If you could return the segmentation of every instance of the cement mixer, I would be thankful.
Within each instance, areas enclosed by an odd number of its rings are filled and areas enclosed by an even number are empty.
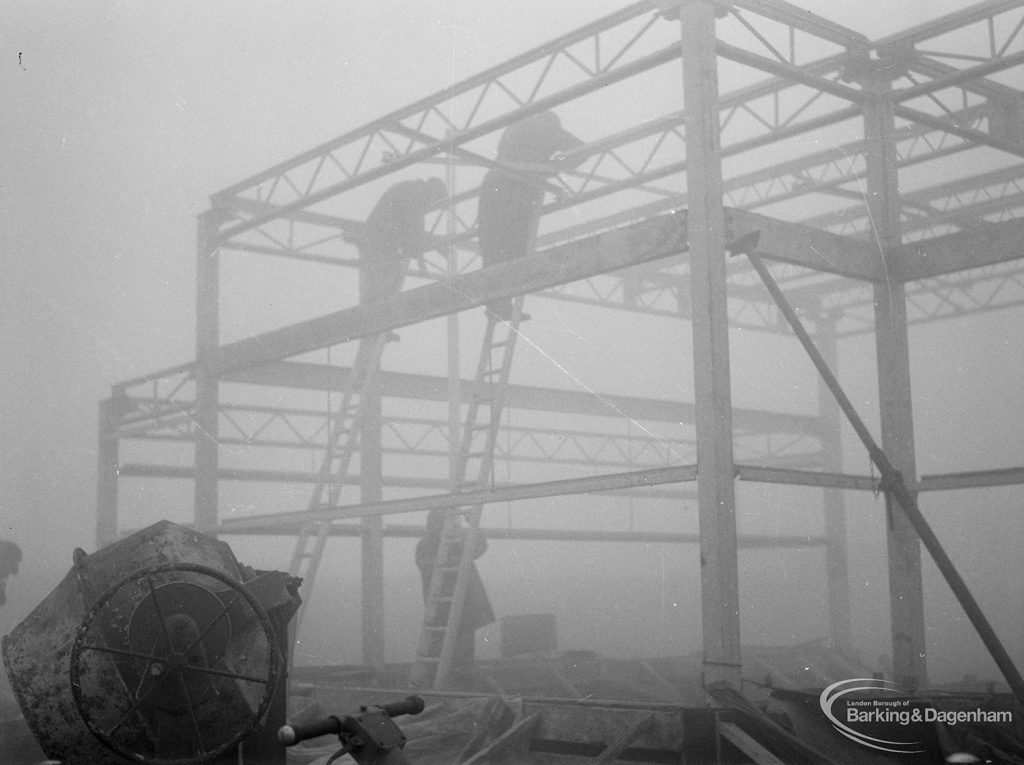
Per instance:
[[[49,596],[2,641],[3,661],[22,714],[46,755],[67,765],[138,763],[160,765],[213,762],[277,765],[284,762],[284,749],[276,740],[276,730],[284,722],[288,623],[299,605],[298,580],[282,572],[257,571],[239,563],[225,543],[165,520],[89,555],[76,549],[71,570]]]

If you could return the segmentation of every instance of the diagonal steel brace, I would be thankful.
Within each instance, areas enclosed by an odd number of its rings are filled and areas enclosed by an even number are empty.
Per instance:
[[[841,409],[867,450],[870,458],[881,473],[880,488],[895,498],[956,597],[1011,689],[1018,702],[1024,705],[1024,681],[984,614],[920,510],[914,494],[907,488],[902,474],[875,441],[793,309],[758,254],[754,251],[755,239],[745,247],[733,246],[732,254],[745,254],[758,274],[788,322]]]

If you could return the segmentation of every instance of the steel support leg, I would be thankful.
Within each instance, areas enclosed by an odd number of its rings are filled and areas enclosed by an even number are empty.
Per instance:
[[[741,676],[738,567],[737,549],[725,259],[725,227],[722,193],[715,17],[713,4],[704,0],[687,0],[678,6],[682,48],[690,258],[698,478],[704,670],[704,684],[727,682],[739,689]]]
[[[823,507],[825,531],[827,542],[825,561],[828,599],[828,618],[831,640],[838,649],[848,654],[852,649],[845,503],[842,490],[826,488],[823,492]],[[819,408],[823,429],[823,466],[826,471],[842,473],[841,430],[841,414],[826,385],[821,381],[819,385]],[[818,338],[823,357],[830,366],[835,366],[838,355],[835,320],[827,317],[819,322]]]
[[[383,519],[379,516],[366,516],[361,519],[362,653],[364,665],[382,669],[385,661],[384,644],[384,572],[383,549]],[[379,384],[375,383],[363,391],[363,406],[367,407],[360,440],[360,461],[361,501],[365,504],[371,504],[382,500],[381,403]]]
[[[902,511],[902,515],[928,551],[1000,670],[1018,701],[1024,704],[1024,681],[997,636],[917,505],[916,495],[907,488],[902,474],[885,453],[877,444],[816,347],[794,311],[758,255],[752,252],[746,254],[785,317],[841,409],[867,450],[870,458],[880,472],[882,488]]]
[[[194,492],[194,519],[196,528],[202,531],[215,527],[218,522],[218,449],[219,429],[218,416],[219,402],[218,380],[209,370],[208,360],[219,344],[219,250],[215,242],[216,228],[210,216],[200,216],[198,223],[197,247],[197,362],[195,374],[196,392],[196,424],[194,438],[195,479]]]
[[[906,479],[913,481],[916,475],[905,292],[903,284],[892,280],[875,285],[875,333],[883,449],[892,456],[895,466]],[[893,496],[886,494],[887,534],[894,680],[912,691],[926,682],[926,669],[923,593],[920,544],[910,523],[893,503]],[[893,105],[888,97],[891,84],[888,74],[883,70],[868,75],[865,85],[871,96],[864,104],[868,205],[882,258],[900,243],[900,209]]]
[[[116,540],[118,527],[118,485],[119,441],[118,430],[124,397],[115,393],[112,397],[101,402],[99,408],[99,428],[97,490],[97,549],[105,546]]]

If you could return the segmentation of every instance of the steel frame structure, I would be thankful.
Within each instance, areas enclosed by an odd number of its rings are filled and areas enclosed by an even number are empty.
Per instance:
[[[382,537],[408,529],[381,526],[382,516],[429,508],[651,486],[671,497],[696,496],[701,533],[670,538],[701,545],[705,680],[739,683],[737,548],[744,544],[820,544],[827,547],[831,629],[840,645],[849,631],[841,490],[880,490],[873,476],[842,474],[837,412],[825,402],[817,417],[736,409],[729,398],[728,327],[784,333],[777,308],[741,258],[727,259],[726,250],[752,237],[785,293],[812,323],[819,349],[835,363],[837,337],[873,332],[878,355],[882,444],[913,492],[1024,483],[1024,468],[917,478],[912,416],[907,325],[1024,304],[1024,90],[1024,0],[989,0],[877,42],[779,0],[643,0],[215,193],[198,227],[196,361],[119,383],[101,405],[97,540],[106,544],[132,525],[118,514],[119,481],[173,477],[194,484],[194,524],[210,533],[293,533],[304,520],[337,520],[337,534],[353,534],[358,519],[364,560],[364,656],[369,664],[384,660],[368,646],[384,627],[373,607],[382,595]],[[467,393],[464,379],[383,370],[381,397],[423,402],[424,415],[385,417],[377,450],[350,479],[362,492],[336,507],[221,518],[220,482],[304,482],[313,476],[289,467],[224,465],[222,446],[239,445],[277,455],[322,449],[326,415],[307,405],[252,402],[251,390],[324,392],[341,389],[348,368],[309,360],[309,354],[475,307],[499,297],[526,294],[602,306],[613,316],[648,315],[678,318],[692,327],[695,402],[604,394],[600,397],[519,384],[511,396],[514,410],[568,418],[568,426],[544,427],[535,420],[508,429],[503,460],[552,464],[567,477],[494,487],[470,497],[449,493],[446,481],[380,471],[381,454],[445,459],[452,449],[453,417]],[[448,168],[451,204],[427,219],[439,245],[414,270],[419,285],[380,305],[355,305],[246,338],[222,341],[221,264],[226,257],[263,257],[335,267],[356,277],[360,201],[380,186],[439,163]],[[644,89],[662,111],[656,119],[614,126],[584,146],[585,160],[551,185],[536,255],[494,269],[476,268],[476,188],[503,127],[543,110],[586,110],[623,84]],[[926,680],[920,547],[912,529],[891,506],[888,543],[896,680],[914,689]],[[743,538],[736,534],[734,483],[737,478],[822,488],[826,536],[810,538]],[[123,458],[129,444],[162,444],[182,451],[134,463]],[[522,529],[523,538],[586,539],[594,534]],[[622,432],[622,422],[656,423],[669,437]],[[971,157],[970,172],[952,175],[946,167],[955,156]],[[382,488],[400,488],[408,497],[382,500]]]

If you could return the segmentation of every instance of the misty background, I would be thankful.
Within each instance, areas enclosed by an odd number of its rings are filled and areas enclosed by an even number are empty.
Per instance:
[[[95,549],[97,405],[114,383],[194,359],[195,217],[209,207],[209,195],[235,182],[627,4],[608,0],[431,1],[98,3],[7,0],[0,9],[0,511],[0,536],[16,541],[26,554],[20,574],[8,581],[8,604],[0,610],[0,633],[8,633],[69,570],[73,548]],[[495,541],[479,565],[499,614],[555,612],[562,646],[625,656],[681,654],[700,649],[699,586],[694,547]],[[918,473],[924,475],[1024,464],[1024,342],[1020,307],[912,327],[911,338]],[[1012,487],[921,495],[923,510],[1017,664],[1024,663],[1024,580],[1019,562],[1024,529],[1019,489]],[[624,381],[658,377],[666,395],[690,396],[684,331],[645,337],[641,318],[635,347],[624,348],[615,325],[595,326],[566,308],[555,327],[531,309],[536,356],[554,356],[554,366],[598,390],[614,387],[605,377],[617,360]],[[744,643],[786,645],[828,636],[821,549],[741,552],[742,627]],[[884,560],[884,509],[881,497],[846,493],[854,645],[869,665],[889,651],[887,570]],[[814,412],[817,384],[810,365],[789,338],[733,337],[735,404]],[[310,662],[358,662],[358,542],[339,540],[323,590],[333,590],[334,604],[310,615],[311,636],[299,659]],[[931,680],[998,674],[925,553],[926,609]],[[818,533],[820,493],[783,486],[739,485],[740,531],[752,533]],[[875,39],[964,7],[964,3],[808,0],[797,4]],[[410,540],[388,540],[386,546],[388,659],[409,659],[422,607]],[[628,521],[629,527],[696,531],[692,501],[679,527],[674,504],[634,515],[602,497],[555,501],[578,527]],[[874,432],[878,433],[873,339],[864,335],[840,341],[838,376]],[[259,568],[287,568],[293,541],[228,537],[237,557]],[[845,471],[866,475],[870,462],[852,438],[845,438]],[[190,491],[181,506],[153,505],[156,517],[190,518]],[[604,135],[601,124],[567,124],[582,138]],[[496,631],[483,634],[482,656],[495,656]],[[528,506],[513,524],[532,526]]]

